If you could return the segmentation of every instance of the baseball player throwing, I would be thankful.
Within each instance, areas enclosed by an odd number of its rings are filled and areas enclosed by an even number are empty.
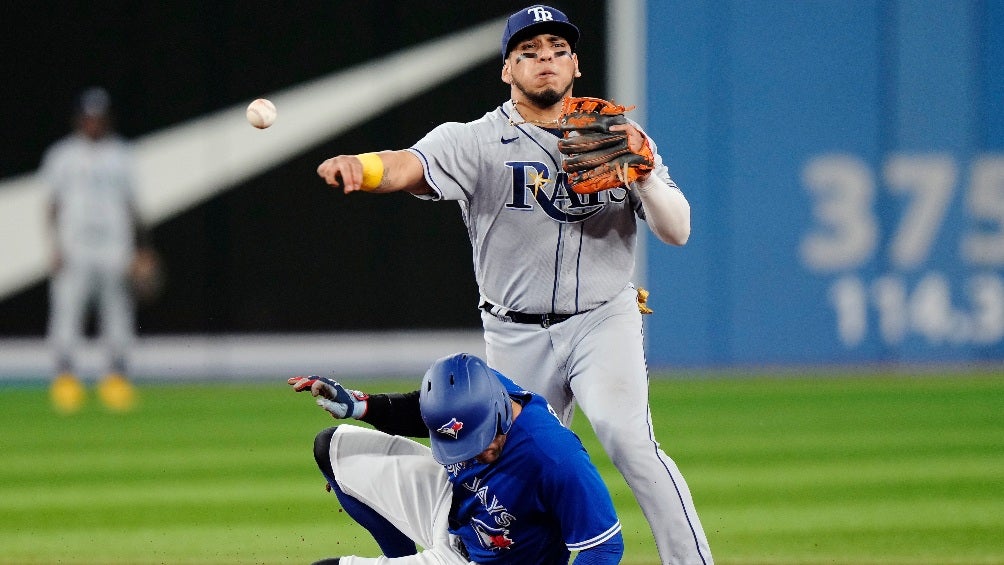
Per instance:
[[[571,99],[574,78],[581,75],[575,48],[580,32],[561,11],[537,4],[510,15],[502,35],[502,81],[510,86],[510,99],[472,123],[442,123],[409,149],[333,157],[320,164],[316,172],[329,184],[349,193],[359,191],[382,193],[405,191],[424,199],[458,201],[471,240],[488,363],[546,398],[567,426],[577,400],[608,454],[630,486],[650,524],[663,563],[707,565],[714,562],[688,486],[674,461],[662,451],[652,432],[639,291],[631,282],[639,217],[662,242],[683,246],[690,235],[690,205],[669,175],[653,141],[634,123],[620,115],[624,110],[599,99]],[[582,132],[605,128],[603,140]],[[618,186],[600,182],[615,177]],[[596,125],[616,117],[607,128]]]
[[[457,354],[438,359],[427,371],[418,390],[405,394],[365,395],[324,377],[294,377],[288,381],[297,391],[310,390],[322,407],[337,418],[354,417],[374,425],[378,431],[347,424],[322,431],[315,440],[315,460],[346,512],[372,533],[385,555],[375,559],[352,556],[326,559],[314,565],[405,564],[567,564],[572,550],[578,552],[575,564],[618,564],[623,552],[621,529],[608,491],[576,435],[561,425],[544,398],[522,389],[473,355]],[[431,450],[411,440],[390,433],[430,438]]]

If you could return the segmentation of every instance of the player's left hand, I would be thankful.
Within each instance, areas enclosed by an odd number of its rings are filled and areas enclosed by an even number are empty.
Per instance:
[[[580,194],[588,194],[619,187],[631,188],[632,183],[647,179],[654,167],[654,154],[646,136],[623,115],[633,107],[628,108],[600,98],[580,97],[569,97],[564,99],[558,125],[564,136],[558,142],[558,149],[563,155],[562,168],[568,175],[568,180],[573,191]]]
[[[630,151],[637,154],[643,153],[648,144],[646,135],[633,125],[629,123],[628,124],[614,125],[610,127],[610,131],[623,131],[627,136],[627,146]],[[639,181],[644,181],[652,173],[651,169],[639,169],[637,179]]]
[[[312,396],[317,398],[316,403],[337,419],[350,418],[360,418],[365,414],[368,404],[368,395],[359,391],[347,389],[333,379],[317,376],[300,376],[289,378],[287,382],[293,387],[294,391],[299,392],[309,390]]]

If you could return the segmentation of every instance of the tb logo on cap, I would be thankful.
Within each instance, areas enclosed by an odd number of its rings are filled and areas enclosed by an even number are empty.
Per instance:
[[[535,23],[536,22],[553,21],[553,17],[552,13],[548,11],[545,7],[541,6],[536,6],[528,9],[527,12],[529,14],[533,14]]]

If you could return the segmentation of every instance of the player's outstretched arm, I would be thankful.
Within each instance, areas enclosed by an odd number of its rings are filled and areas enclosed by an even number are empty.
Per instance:
[[[428,194],[432,192],[425,180],[423,167],[417,156],[407,151],[400,150],[354,155],[341,155],[327,159],[318,166],[317,173],[329,185],[346,193],[361,191],[381,193],[404,191],[416,194]]]
[[[372,425],[378,430],[393,435],[412,437],[429,437],[429,431],[421,417],[419,390],[406,393],[391,393],[370,395],[366,414],[359,419]]]
[[[367,413],[369,395],[353,390],[347,389],[333,379],[317,376],[300,376],[290,378],[286,381],[297,392],[309,390],[312,396],[317,398],[316,403],[335,418],[361,418]]]
[[[286,380],[296,392],[308,391],[317,399],[316,403],[337,419],[352,418],[367,422],[383,433],[413,437],[429,437],[429,431],[421,417],[419,402],[419,391],[415,390],[407,393],[388,393],[371,395],[355,390],[348,389],[333,379],[317,376],[298,376]]]
[[[646,221],[653,233],[663,242],[672,245],[682,246],[688,241],[691,230],[691,214],[689,202],[680,190],[675,186],[671,186],[656,174],[651,174],[645,180],[638,182],[635,189],[639,196],[645,211]]]

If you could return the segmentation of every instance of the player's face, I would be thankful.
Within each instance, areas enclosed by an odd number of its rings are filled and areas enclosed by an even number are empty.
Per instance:
[[[102,138],[108,133],[109,127],[109,120],[104,116],[83,115],[78,118],[78,126],[81,132],[90,139],[97,140]]]
[[[474,458],[475,460],[482,464],[491,464],[498,460],[501,455],[502,449],[505,443],[507,435],[499,434],[495,438],[484,451]]]
[[[572,52],[571,45],[562,37],[551,34],[541,34],[518,42],[508,56],[502,70],[502,80],[516,89],[529,101],[542,108],[551,106],[561,101],[571,90],[575,75],[578,69],[577,56]]]

